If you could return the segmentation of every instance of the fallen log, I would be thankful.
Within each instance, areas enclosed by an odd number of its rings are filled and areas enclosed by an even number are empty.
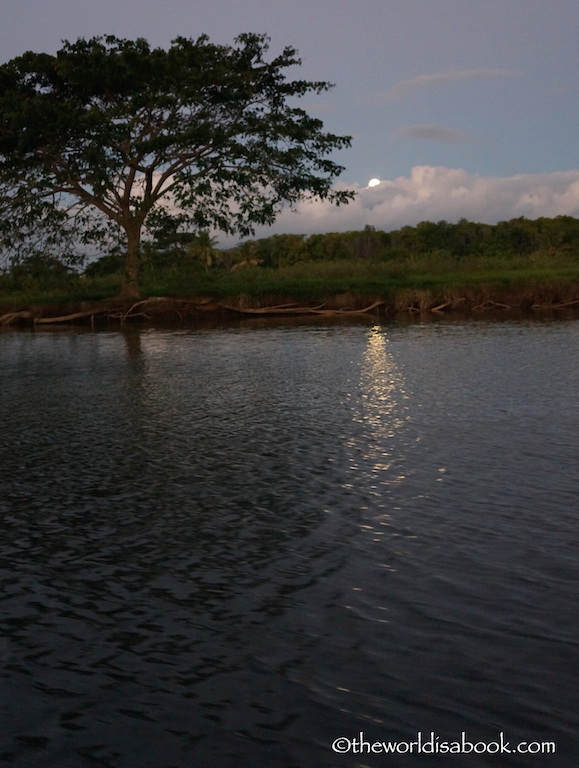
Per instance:
[[[133,303],[127,310],[119,309],[112,305],[100,307],[94,307],[91,309],[77,312],[65,315],[57,316],[40,317],[35,320],[36,324],[54,324],[71,322],[78,319],[102,317],[113,319],[119,319],[122,323],[129,317],[139,317],[143,316],[148,317],[142,312],[135,312],[134,310],[147,304],[149,305],[158,304],[163,301],[167,301],[167,299],[160,297],[150,297]]]
[[[93,309],[86,311],[78,312],[66,315],[51,317],[44,317],[36,318],[35,323],[38,324],[54,324],[70,322],[74,320],[90,317],[100,316],[109,314],[110,310],[102,310],[100,311]]]
[[[335,309],[337,310],[329,309],[312,309],[311,311],[316,314],[329,315],[352,315],[365,314],[380,306],[386,305],[386,301],[377,301],[372,304],[364,308],[358,310],[356,309]]]
[[[536,309],[543,309],[547,310],[563,308],[571,306],[578,305],[579,304],[579,300],[575,300],[567,302],[554,304],[536,304],[538,303],[532,305],[531,309],[535,310]]]
[[[431,308],[430,312],[431,311],[436,313],[441,312],[442,312],[442,310],[451,305],[451,301],[447,301],[435,307]]]
[[[356,315],[368,313],[374,309],[385,304],[385,301],[377,301],[372,304],[362,309],[331,309],[325,308],[325,303],[314,307],[288,305],[284,305],[256,308],[240,308],[230,305],[222,304],[218,305],[222,308],[242,314],[255,315],[304,315],[313,314],[326,316],[347,315]]]
[[[497,302],[491,300],[487,300],[481,304],[474,307],[473,306],[473,310],[482,309],[491,309],[495,307],[507,309],[511,310],[510,306],[503,303]]]
[[[7,313],[0,317],[0,326],[7,326],[11,325],[16,322],[28,320],[29,321],[34,321],[34,314],[29,311],[19,311],[15,312]]]
[[[299,307],[294,304],[290,304],[256,308],[241,308],[221,303],[217,306],[224,309],[242,314],[261,315],[306,314],[321,310],[325,305],[325,303],[313,308],[307,307]]]

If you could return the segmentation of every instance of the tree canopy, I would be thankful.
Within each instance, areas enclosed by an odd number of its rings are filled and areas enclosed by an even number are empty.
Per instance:
[[[350,137],[325,133],[323,123],[296,105],[299,98],[311,93],[319,94],[332,87],[328,82],[289,79],[286,71],[301,63],[294,48],[288,47],[268,61],[269,38],[254,33],[239,35],[232,46],[212,44],[206,35],[194,39],[176,38],[168,49],[152,48],[145,39],[129,40],[109,36],[66,42],[56,55],[28,52],[0,67],[0,246],[14,258],[36,254],[68,256],[91,243],[120,243],[126,251],[123,294],[137,296],[141,241],[148,231],[163,228],[169,218],[198,231],[213,229],[248,236],[256,225],[272,224],[282,207],[312,196],[346,204],[352,193],[335,189],[332,184],[343,168],[331,159],[332,153],[350,145]]]

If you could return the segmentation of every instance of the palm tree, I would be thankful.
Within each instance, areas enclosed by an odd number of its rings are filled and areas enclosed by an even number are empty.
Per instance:
[[[189,245],[188,250],[188,254],[201,260],[204,266],[207,272],[213,264],[215,259],[214,255],[218,241],[216,237],[210,235],[209,231],[199,231]]]

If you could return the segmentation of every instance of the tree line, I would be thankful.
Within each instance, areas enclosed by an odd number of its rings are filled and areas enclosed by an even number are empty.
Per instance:
[[[408,262],[414,259],[435,263],[459,262],[470,257],[485,257],[505,260],[523,256],[563,257],[572,260],[579,259],[579,219],[568,216],[532,220],[521,217],[491,225],[462,219],[455,223],[443,220],[436,222],[424,221],[415,226],[405,226],[397,230],[385,231],[367,225],[363,230],[317,234],[277,234],[265,238],[244,240],[233,248],[219,249],[217,238],[205,231],[195,232],[179,231],[178,222],[166,223],[153,233],[153,237],[142,245],[142,265],[144,273],[153,278],[173,275],[231,271],[251,266],[267,269],[275,269],[299,263],[339,261],[347,262],[374,261]],[[59,259],[33,255],[19,261],[8,271],[14,285],[30,279],[48,284],[60,282],[71,270]],[[113,247],[107,254],[89,263],[81,273],[90,278],[122,274],[125,256],[121,247]]]
[[[352,260],[407,260],[416,257],[438,259],[449,257],[457,260],[473,256],[507,258],[541,252],[547,255],[564,254],[579,254],[579,219],[569,216],[531,220],[523,217],[500,222],[494,225],[469,221],[463,218],[454,223],[443,220],[436,222],[424,221],[414,226],[407,226],[391,231],[385,231],[369,226],[360,231],[309,235],[283,234],[241,243],[232,253],[236,259],[250,256],[266,267],[278,267],[305,261]]]
[[[276,268],[309,261],[409,260],[414,258],[449,259],[457,260],[480,256],[503,259],[534,254],[579,256],[579,219],[569,216],[531,220],[521,217],[491,225],[462,219],[455,223],[443,220],[436,222],[424,221],[414,226],[405,226],[396,230],[384,231],[368,225],[361,231],[334,232],[323,234],[278,234],[255,240],[245,240],[233,249],[218,250],[215,242],[204,233],[196,235],[184,234],[169,238],[154,239],[147,247],[146,262],[153,266],[177,269],[186,262],[203,262],[206,268],[220,269],[235,269],[239,266],[256,265],[266,268]]]

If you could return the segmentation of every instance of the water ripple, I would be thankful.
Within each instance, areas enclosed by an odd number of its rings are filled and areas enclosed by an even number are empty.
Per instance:
[[[557,768],[575,766],[577,690],[570,677],[577,664],[577,473],[579,390],[577,324],[372,326],[365,323],[204,331],[6,334],[0,336],[1,457],[0,508],[2,519],[0,586],[4,633],[0,646],[3,717],[0,760],[19,767],[189,768],[192,764],[242,768],[335,766],[332,740],[364,730],[371,740],[412,739],[419,729],[453,739],[463,730],[490,741],[502,730],[514,741],[539,737],[558,742]],[[548,766],[544,757],[505,760],[506,766]],[[464,768],[493,766],[484,756],[464,757]]]

